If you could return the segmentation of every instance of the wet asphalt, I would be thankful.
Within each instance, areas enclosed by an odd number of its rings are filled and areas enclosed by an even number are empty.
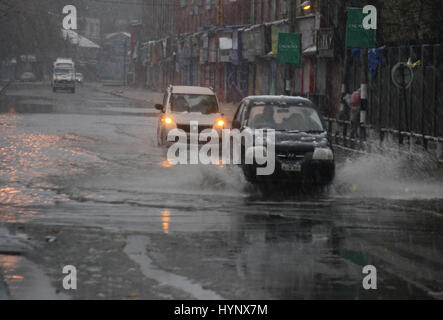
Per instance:
[[[167,149],[156,146],[157,112],[150,103],[130,100],[105,93],[99,84],[86,84],[78,88],[77,93],[53,92],[47,83],[12,85],[0,100],[0,299],[355,299],[439,299],[443,297],[443,170],[425,157],[412,163],[396,155],[351,155],[337,150],[337,176],[332,186],[323,192],[301,192],[287,186],[263,192],[248,184],[237,167],[196,165],[171,166],[165,161]],[[77,290],[64,290],[62,268],[70,264],[77,268]],[[377,269],[377,289],[365,290],[363,268],[371,264]]]

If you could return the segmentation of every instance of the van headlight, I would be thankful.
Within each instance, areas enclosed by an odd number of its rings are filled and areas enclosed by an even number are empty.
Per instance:
[[[216,124],[218,128],[223,128],[225,124],[224,120],[222,119],[220,119],[216,121]]]
[[[334,158],[334,156],[332,150],[329,148],[315,148],[312,159],[315,160],[333,160]]]

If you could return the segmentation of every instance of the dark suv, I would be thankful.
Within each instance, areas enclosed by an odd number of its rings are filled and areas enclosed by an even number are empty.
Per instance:
[[[334,152],[316,106],[308,99],[300,97],[276,96],[253,96],[243,99],[237,110],[232,123],[232,129],[247,130],[256,136],[259,131],[263,132],[271,129],[275,130],[275,171],[270,175],[257,175],[258,163],[246,164],[243,157],[241,166],[247,180],[251,182],[276,182],[325,186],[330,184],[334,178],[335,170]],[[243,149],[245,141],[241,140]]]

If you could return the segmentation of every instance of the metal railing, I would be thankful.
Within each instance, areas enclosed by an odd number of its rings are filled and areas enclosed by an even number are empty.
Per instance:
[[[341,120],[326,117],[324,119],[327,126],[327,130],[333,144],[351,150],[364,153],[390,151],[402,153],[406,155],[413,155],[426,154],[443,164],[443,137],[437,137],[411,131],[407,132],[389,128],[381,128],[370,125],[357,124],[358,130],[351,130],[352,122],[347,120]],[[365,127],[367,134],[366,139],[361,138],[359,134],[352,134],[355,132],[360,132],[361,127]]]

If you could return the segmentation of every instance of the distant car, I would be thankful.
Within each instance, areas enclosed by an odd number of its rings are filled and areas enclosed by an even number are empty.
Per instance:
[[[20,76],[20,80],[23,82],[32,82],[36,81],[36,77],[34,73],[30,72],[25,72]]]
[[[199,133],[206,129],[216,129],[219,133],[225,126],[225,121],[221,112],[220,112],[218,100],[214,92],[211,88],[194,86],[169,86],[164,95],[163,104],[155,104],[155,108],[161,112],[158,122],[157,131],[157,139],[158,145],[163,145],[168,144],[167,138],[170,130],[175,129],[180,129],[187,133],[188,140],[192,129]],[[191,121],[198,121],[198,128],[191,128]]]
[[[299,97],[277,96],[252,96],[243,99],[237,110],[232,123],[232,128],[242,131],[248,129],[253,135],[257,134],[257,129],[275,129],[275,172],[270,175],[257,175],[257,169],[258,165],[255,161],[251,164],[246,164],[243,158],[241,166],[247,181],[258,183],[262,182],[289,183],[293,184],[326,186],[332,182],[335,174],[335,167],[334,154],[328,136],[316,107],[309,99]],[[247,151],[243,141],[242,142],[243,154]]]
[[[83,74],[81,73],[76,73],[76,82],[80,84],[83,84],[84,80]]]

